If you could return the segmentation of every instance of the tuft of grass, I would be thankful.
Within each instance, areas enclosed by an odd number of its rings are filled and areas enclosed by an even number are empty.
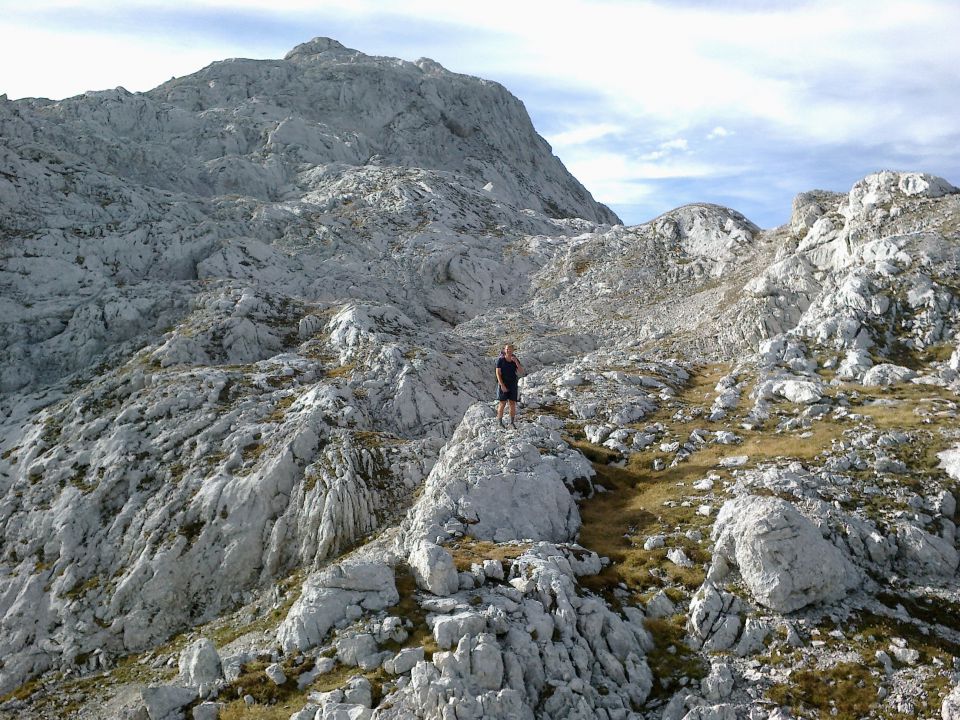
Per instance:
[[[255,461],[266,451],[267,447],[266,445],[258,442],[253,442],[243,447],[241,454],[244,461]]]
[[[277,401],[273,411],[264,417],[264,422],[275,423],[279,423],[283,421],[286,415],[286,411],[296,400],[298,396],[294,394],[290,394]]]
[[[180,482],[180,481],[184,476],[188,468],[183,464],[178,462],[171,465],[169,469],[170,475],[170,482],[175,484]]]
[[[99,587],[101,583],[101,579],[99,575],[95,575],[76,585],[68,591],[64,592],[62,598],[74,600],[81,598],[89,592]]]

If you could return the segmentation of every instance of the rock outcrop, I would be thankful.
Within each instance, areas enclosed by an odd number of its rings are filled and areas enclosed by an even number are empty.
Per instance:
[[[859,583],[859,573],[840,549],[825,539],[813,523],[802,515],[790,504],[779,499],[753,496],[743,496],[727,502],[718,513],[714,529],[715,542],[713,578],[722,579],[726,568],[736,567],[755,600],[773,610],[783,613],[794,611],[811,603],[838,600]]]

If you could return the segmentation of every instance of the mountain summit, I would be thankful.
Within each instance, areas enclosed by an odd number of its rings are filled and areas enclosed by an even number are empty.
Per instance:
[[[883,712],[955,718],[960,701],[954,660],[960,647],[957,532],[960,291],[960,193],[946,180],[922,173],[875,172],[844,193],[813,191],[798,194],[790,224],[764,231],[735,210],[708,204],[685,205],[639,226],[624,227],[568,174],[534,130],[520,102],[497,84],[448,72],[434,62],[371,57],[318,37],[277,60],[228,60],[139,95],[114,89],[63,100],[0,100],[0,689],[0,716],[45,718],[552,719],[883,717]],[[494,416],[494,359],[509,341],[527,368],[516,429],[503,429]]]

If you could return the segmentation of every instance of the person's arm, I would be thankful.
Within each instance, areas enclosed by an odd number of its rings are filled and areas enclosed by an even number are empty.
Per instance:
[[[514,357],[514,361],[518,371],[518,374],[523,374],[525,371],[523,367],[520,362],[519,357],[515,355]]]
[[[508,389],[502,378],[501,370],[498,366],[496,369],[496,374],[497,380],[499,385],[502,390],[507,391]]]

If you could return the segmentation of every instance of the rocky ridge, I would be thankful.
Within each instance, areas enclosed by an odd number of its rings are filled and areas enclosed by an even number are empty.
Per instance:
[[[947,181],[919,173],[871,174],[845,194],[815,192],[798,195],[790,224],[765,232],[734,211],[710,205],[687,206],[627,229],[564,171],[513,97],[498,85],[446,72],[434,63],[372,58],[319,38],[276,61],[226,61],[141,95],[109,90],[66,100],[0,102],[4,333],[0,446],[0,713],[81,717],[761,718],[951,713],[957,680],[956,416],[960,195]],[[491,358],[505,338],[514,341],[529,370],[518,431],[496,426],[488,400]]]

